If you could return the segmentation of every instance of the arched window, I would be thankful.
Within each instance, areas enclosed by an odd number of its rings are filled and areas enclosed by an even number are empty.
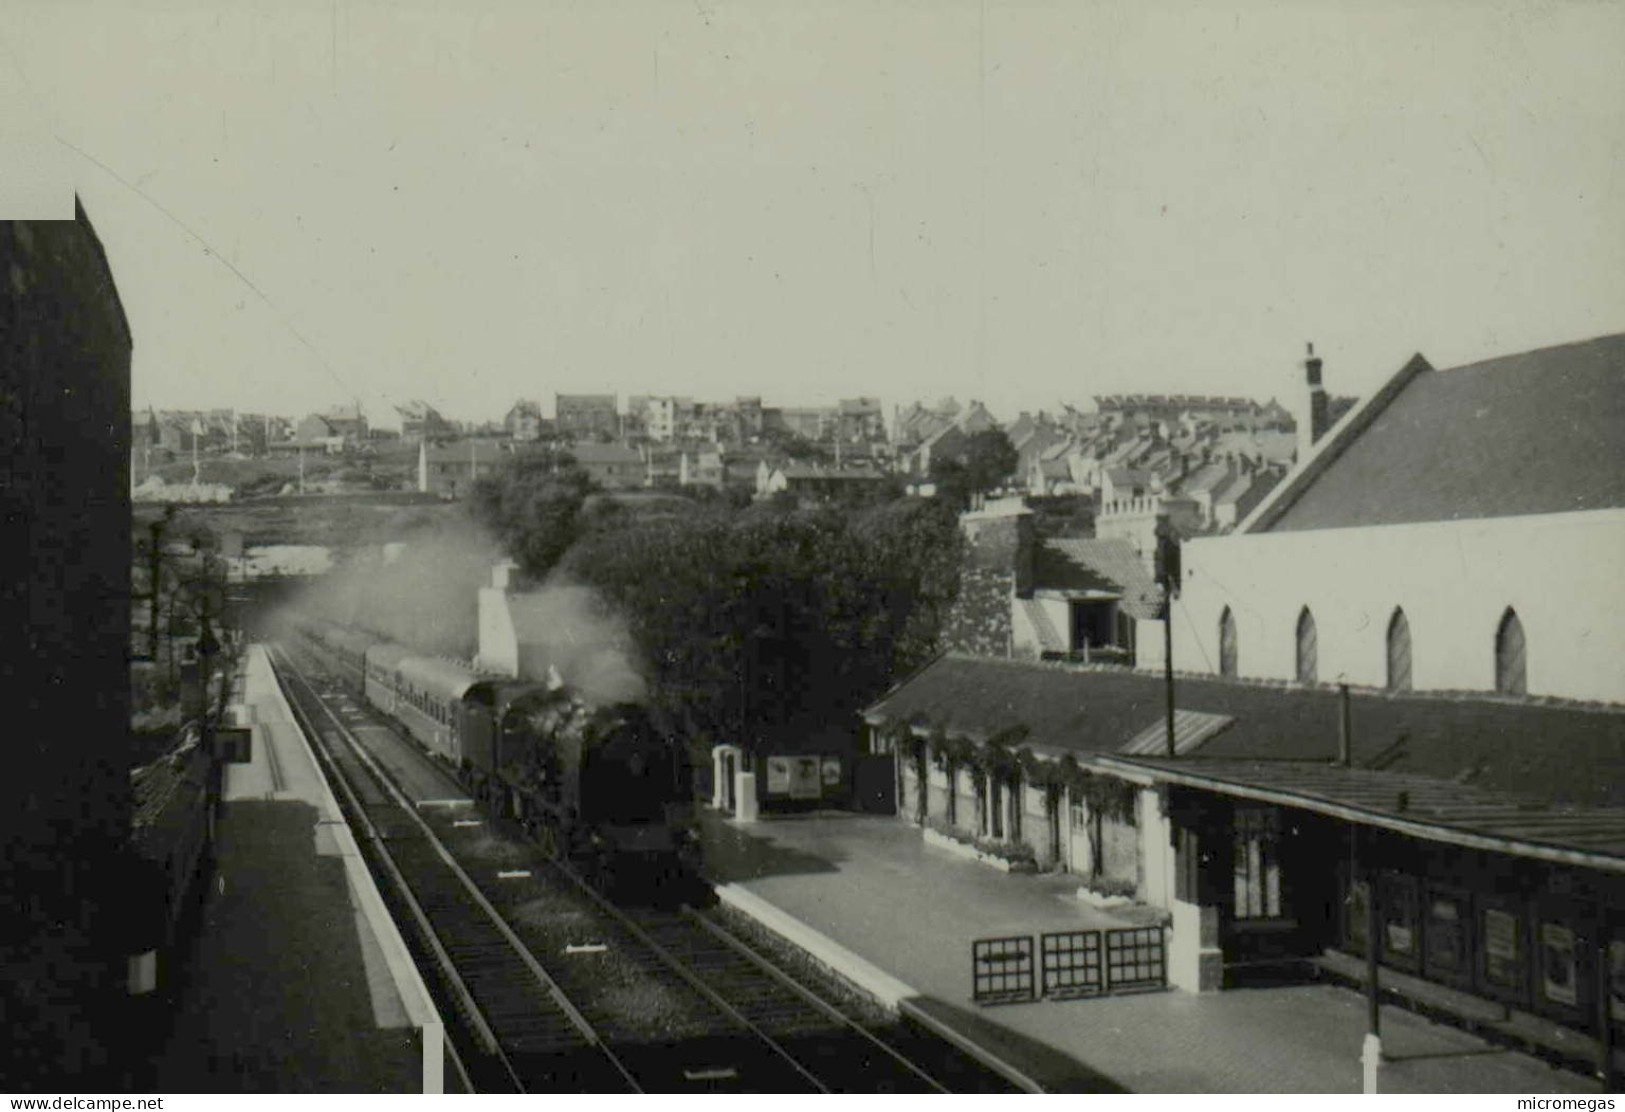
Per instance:
[[[1300,613],[1296,629],[1297,661],[1297,681],[1308,686],[1317,682],[1318,660],[1317,633],[1315,622],[1309,609],[1306,605]]]
[[[1507,607],[1497,630],[1495,645],[1495,673],[1496,691],[1503,694],[1524,695],[1527,691],[1525,634],[1520,620],[1512,607]]]
[[[1235,619],[1229,607],[1225,607],[1220,617],[1219,630],[1219,652],[1220,672],[1222,676],[1233,678],[1238,675],[1237,643],[1237,635]]]
[[[1402,608],[1396,607],[1388,627],[1387,636],[1387,689],[1391,691],[1409,691],[1412,687],[1412,661],[1411,638],[1408,620]]]

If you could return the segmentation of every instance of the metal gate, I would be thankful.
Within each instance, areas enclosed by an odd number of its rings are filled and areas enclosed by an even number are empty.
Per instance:
[[[1101,993],[1105,990],[1104,970],[1100,932],[1096,930],[1046,933],[1040,937],[1041,965],[1041,992],[1045,998],[1061,999]]]
[[[1035,999],[1033,939],[1029,936],[978,939],[973,942],[973,1001],[979,1004],[1027,1002]]]
[[[1034,939],[1030,936],[1011,936],[973,941],[973,1000],[979,1004],[1017,1003],[1040,999],[1062,1000],[1110,993],[1154,990],[1166,988],[1166,937],[1163,927],[1048,932],[1039,936],[1037,970],[1034,963]]]
[[[1110,991],[1160,989],[1166,986],[1166,949],[1164,928],[1157,927],[1113,929],[1105,932],[1107,985]]]

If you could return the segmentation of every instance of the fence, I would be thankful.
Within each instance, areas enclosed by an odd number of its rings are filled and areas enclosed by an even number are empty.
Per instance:
[[[1044,933],[1038,937],[1036,969],[1033,936],[1007,936],[973,941],[973,1000],[979,1004],[1030,1002],[1040,998],[1058,1000],[1112,993],[1160,989],[1166,987],[1166,940],[1162,926]]]

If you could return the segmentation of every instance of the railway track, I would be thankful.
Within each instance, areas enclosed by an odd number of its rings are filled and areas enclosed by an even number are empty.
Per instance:
[[[286,696],[334,782],[349,820],[362,836],[372,865],[385,881],[393,908],[417,929],[412,931],[448,1013],[460,1019],[459,1053],[473,1085],[481,1091],[638,1091],[638,1085],[531,955],[462,867],[443,849],[437,836],[367,757],[343,722],[325,706],[314,686],[285,651],[272,650]]]
[[[392,871],[446,986],[495,1080],[507,1091],[538,1091],[537,1086],[592,1090],[917,1093],[950,1091],[939,1075],[978,1091],[1011,1091],[1006,1083],[944,1042],[899,1024],[883,1036],[703,911],[629,908],[611,902],[566,864],[527,846],[515,868],[495,869],[474,851],[493,842],[486,820],[433,809],[420,816],[365,752],[365,743],[326,705],[312,682],[283,651],[278,656],[289,674],[284,682],[340,779],[356,782],[357,806],[373,824]],[[687,1029],[670,1039],[651,1038],[626,1011],[636,1001],[679,999],[709,1016],[701,1030]],[[525,922],[528,909],[567,902],[554,916],[573,922],[578,942],[563,946]],[[605,967],[596,956],[613,957],[619,970],[633,969],[640,985],[627,997],[604,991]]]

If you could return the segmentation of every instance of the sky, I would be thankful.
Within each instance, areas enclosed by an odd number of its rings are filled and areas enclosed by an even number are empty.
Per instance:
[[[1625,329],[1625,3],[1486,0],[1090,3],[1085,0],[398,0],[0,0],[0,92],[39,120],[105,244],[135,337],[135,403],[300,414],[359,399],[376,425],[397,423],[391,406],[421,397],[455,420],[497,420],[519,396],[552,406],[555,391],[763,396],[769,404],[818,404],[849,396],[982,399],[1000,416],[1126,390],[1297,397],[1305,341],[1314,341],[1334,393],[1368,393],[1418,350],[1439,368]]]

